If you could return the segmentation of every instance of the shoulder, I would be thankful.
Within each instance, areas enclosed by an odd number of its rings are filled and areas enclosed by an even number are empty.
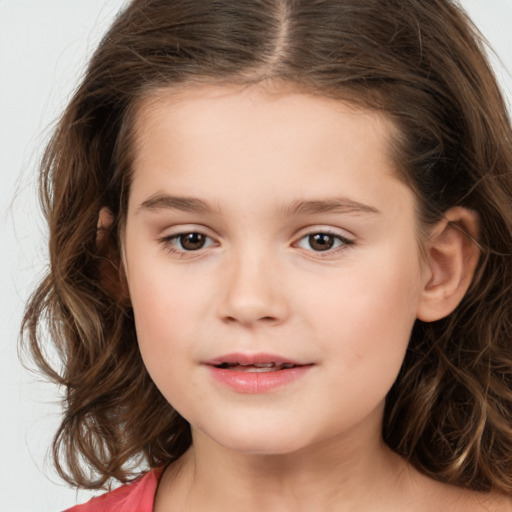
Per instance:
[[[154,503],[155,496],[158,484],[163,468],[159,468],[150,471],[133,482],[94,498],[84,504],[78,505],[66,510],[65,512],[132,512],[136,510],[139,512],[152,512]]]
[[[493,491],[486,493],[470,491],[460,493],[458,499],[453,500],[452,510],[455,512],[512,512],[512,500],[511,496],[502,494],[498,492]]]
[[[512,512],[512,495],[504,494],[495,490],[488,492],[477,491],[435,480],[420,472],[410,465],[406,474],[410,479],[407,486],[410,493],[408,497],[408,506],[403,510],[414,510],[420,512],[430,512],[434,510],[454,512]]]
[[[442,483],[438,492],[430,494],[430,499],[424,502],[425,508],[425,512],[430,511],[432,503],[436,503],[438,508],[435,510],[447,510],[446,507],[452,512],[512,512],[512,497],[501,493],[497,491],[483,492],[460,488]]]

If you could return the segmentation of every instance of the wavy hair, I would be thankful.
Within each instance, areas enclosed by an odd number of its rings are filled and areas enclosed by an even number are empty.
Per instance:
[[[85,488],[99,488],[113,478],[125,483],[136,475],[138,461],[154,467],[176,460],[191,444],[189,424],[165,401],[147,373],[138,350],[133,315],[125,289],[119,245],[130,187],[134,114],[140,101],[156,89],[200,83],[250,84],[268,80],[383,111],[399,128],[392,147],[397,171],[417,196],[419,218],[424,226],[439,220],[448,207],[462,206],[479,212],[482,254],[472,284],[460,306],[446,318],[432,323],[416,322],[403,366],[388,396],[382,434],[390,447],[433,478],[477,490],[497,489],[512,495],[512,133],[506,108],[486,58],[483,40],[464,12],[451,0],[133,0],[119,15],[94,54],[83,79],[63,115],[41,162],[40,195],[49,226],[49,270],[27,305],[22,329],[23,341],[42,371],[65,389],[64,414],[52,448],[58,471],[69,482]],[[113,225],[97,230],[98,215],[104,206],[113,214]],[[49,343],[60,359],[57,365],[50,362]]]

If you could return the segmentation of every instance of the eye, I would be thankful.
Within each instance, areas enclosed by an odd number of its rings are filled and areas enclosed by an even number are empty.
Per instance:
[[[317,252],[323,252],[335,249],[345,245],[349,245],[353,242],[341,236],[330,233],[322,232],[308,234],[301,238],[297,244],[298,247]]]
[[[166,237],[164,240],[171,250],[179,252],[191,252],[200,250],[213,245],[214,241],[209,237],[202,233],[198,232],[191,232],[187,233],[183,233],[169,237]]]

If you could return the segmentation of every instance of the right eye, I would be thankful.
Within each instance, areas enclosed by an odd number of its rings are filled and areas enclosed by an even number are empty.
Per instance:
[[[199,232],[190,232],[186,233],[182,233],[163,238],[163,241],[171,252],[191,252],[206,248],[214,244],[214,242],[211,238],[204,234]]]

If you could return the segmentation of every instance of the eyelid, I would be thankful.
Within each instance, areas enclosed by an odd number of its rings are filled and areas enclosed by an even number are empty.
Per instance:
[[[293,247],[297,247],[316,256],[325,257],[347,249],[355,243],[355,240],[351,234],[349,235],[346,230],[343,230],[326,226],[319,225],[317,226],[310,226],[301,230],[294,239],[295,240],[292,244]],[[300,248],[299,243],[306,238],[317,234],[323,234],[335,237],[343,243],[333,248],[327,249],[323,251],[316,251],[313,249]]]
[[[302,238],[309,235],[318,234],[327,234],[335,236],[345,240],[348,242],[353,243],[355,242],[355,236],[351,232],[346,229],[336,227],[332,226],[319,224],[320,225],[311,225],[300,229],[294,237],[297,241],[297,239]]]
[[[204,236],[204,245],[195,250],[191,249],[182,248],[183,252],[196,252],[211,246],[214,242],[212,238],[208,236],[198,232],[190,232],[186,233],[183,233],[166,238],[170,243],[177,241],[182,242],[181,238],[191,234]]]
[[[167,239],[174,237],[191,233],[199,233],[213,239],[219,238],[209,227],[201,224],[192,224],[182,223],[184,224],[168,225],[163,229],[159,230],[161,234],[157,236],[158,240]]]
[[[183,257],[194,257],[204,253],[204,251],[219,244],[215,236],[210,233],[210,230],[203,226],[199,225],[180,225],[170,229],[169,229],[167,233],[158,237],[157,242],[163,245],[168,252]],[[196,250],[191,250],[181,249],[174,244],[174,241],[188,234],[199,234],[204,236],[210,243]]]

